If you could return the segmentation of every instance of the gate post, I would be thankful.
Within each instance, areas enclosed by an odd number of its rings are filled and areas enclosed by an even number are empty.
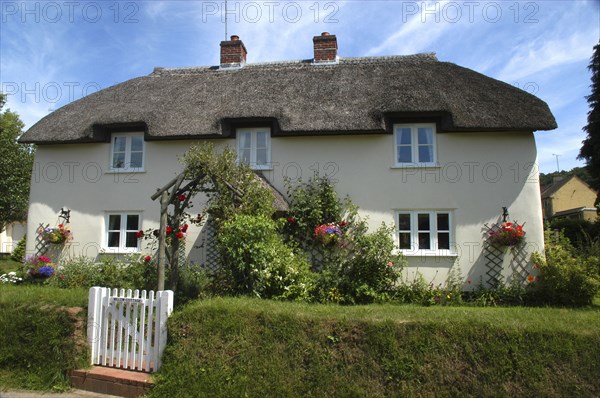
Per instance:
[[[105,288],[99,287],[93,287],[89,289],[88,312],[88,319],[87,334],[88,342],[91,348],[91,363],[93,364],[99,354],[99,341],[101,337],[101,331],[102,305],[103,297],[106,295]]]

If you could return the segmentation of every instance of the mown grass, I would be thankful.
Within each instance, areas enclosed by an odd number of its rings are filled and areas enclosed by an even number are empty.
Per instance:
[[[22,266],[22,264],[18,262],[13,260],[9,257],[4,257],[6,258],[0,258],[0,275],[6,273],[19,270]]]
[[[300,304],[244,299],[213,299],[193,303],[174,313],[169,322],[170,343],[165,354],[163,367],[156,378],[157,384],[151,396],[272,397],[310,396],[315,397],[442,396],[599,396],[600,389],[600,313],[596,307],[586,309],[433,307],[378,305],[350,307]]]
[[[0,390],[10,388],[40,390],[63,390],[69,388],[68,371],[88,364],[88,349],[84,337],[86,316],[87,290],[68,290],[38,286],[22,286],[0,285]]]

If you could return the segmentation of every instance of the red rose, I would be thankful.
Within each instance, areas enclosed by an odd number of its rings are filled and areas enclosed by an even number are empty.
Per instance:
[[[184,194],[180,195],[179,194],[178,199],[180,202],[185,201],[186,197],[186,195],[182,195]]]
[[[172,232],[172,227],[168,226],[166,226],[166,234],[171,234]]]
[[[64,225],[63,224],[59,224],[58,226],[59,228],[63,228]]]
[[[288,217],[287,220],[289,223],[295,223],[296,221],[297,220],[293,217]]]
[[[144,259],[145,262],[150,262],[151,260],[151,256],[147,255],[149,256],[145,256]]]
[[[139,239],[143,237],[144,236],[144,232],[141,230],[137,232],[136,233],[135,235],[137,239]]]
[[[179,227],[180,231],[185,232],[183,233],[187,232],[188,228],[188,224],[184,224],[184,225]]]
[[[176,236],[178,239],[182,239],[184,236],[183,232],[178,232],[176,235]]]
[[[347,222],[343,221],[338,225],[341,227],[343,227],[347,225]]]

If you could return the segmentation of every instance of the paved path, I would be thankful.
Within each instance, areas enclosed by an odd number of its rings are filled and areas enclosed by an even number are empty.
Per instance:
[[[72,389],[68,392],[62,393],[54,393],[31,391],[0,391],[0,398],[118,398],[118,397],[111,395],[100,394],[92,392],[81,390]]]

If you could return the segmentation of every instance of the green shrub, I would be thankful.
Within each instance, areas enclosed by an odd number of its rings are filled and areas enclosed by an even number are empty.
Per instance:
[[[547,230],[546,235],[545,258],[538,253],[534,253],[532,258],[537,267],[539,267],[540,279],[536,286],[536,299],[545,304],[552,304],[573,306],[590,305],[600,289],[600,282],[597,271],[598,258],[584,258],[574,256],[572,247],[566,238],[561,234],[557,237],[553,237],[551,233]]]
[[[199,267],[190,265],[179,266],[179,274],[177,290],[175,292],[175,300],[178,305],[182,305],[191,300],[197,299],[207,295],[211,279],[205,270]]]
[[[303,299],[309,298],[310,281],[309,264],[303,256],[297,254],[286,244],[278,233],[276,225],[274,221],[264,216],[237,215],[223,225],[218,236],[218,244],[225,266],[232,273],[234,294],[249,294],[264,298]]]
[[[574,246],[580,249],[584,249],[587,248],[600,239],[600,223],[587,220],[573,219],[560,219],[550,222],[549,228],[555,231],[561,231],[570,242]]]
[[[11,255],[11,257],[14,261],[22,263],[24,261],[26,248],[26,235],[24,235],[19,241],[17,245],[14,249]]]

